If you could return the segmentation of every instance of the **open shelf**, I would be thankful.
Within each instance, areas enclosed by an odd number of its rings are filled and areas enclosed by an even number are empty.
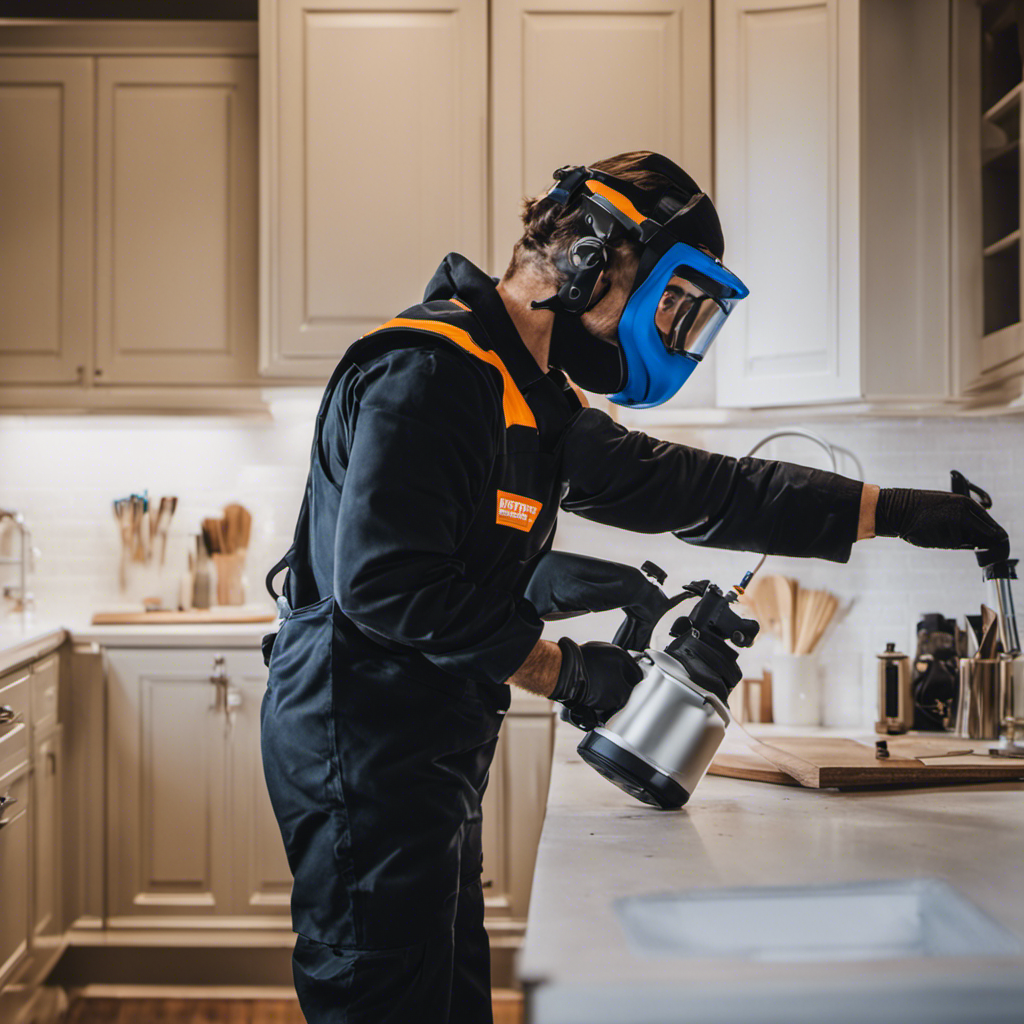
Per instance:
[[[1018,228],[992,244],[986,247],[983,251],[984,257],[994,256],[1013,245],[1019,243],[1021,236],[1021,230]]]
[[[1023,83],[1018,82],[1002,96],[988,109],[984,112],[983,117],[984,121],[995,122],[1000,121],[1019,107]]]
[[[1004,103],[1019,102],[1020,84],[1024,78],[1022,72],[1020,12],[1016,0],[990,0],[982,6],[982,61],[981,90],[982,108],[987,118]]]
[[[982,168],[982,232],[983,246],[988,247],[1005,238],[1020,227],[1020,147],[1009,147],[998,156],[985,163]]]
[[[984,318],[984,334],[989,335],[1020,321],[1020,245],[1012,243],[993,254],[985,256],[983,263]]]

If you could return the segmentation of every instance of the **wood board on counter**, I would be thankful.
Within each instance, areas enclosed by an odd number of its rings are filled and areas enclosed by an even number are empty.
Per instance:
[[[754,743],[749,750],[732,749],[718,754],[708,772],[712,774],[757,781],[819,789],[840,789],[878,786],[899,787],[946,784],[1012,781],[1024,779],[1024,759],[1002,759],[989,756],[987,750],[996,741],[974,741],[948,737],[887,737],[890,758],[876,759],[874,746],[847,738],[823,737],[773,737],[768,741]],[[974,749],[970,755],[922,760],[966,748]]]
[[[276,620],[276,613],[259,608],[220,606],[209,609],[195,609],[187,611],[126,611],[98,612],[94,614],[91,621],[91,625],[162,625],[270,623]]]

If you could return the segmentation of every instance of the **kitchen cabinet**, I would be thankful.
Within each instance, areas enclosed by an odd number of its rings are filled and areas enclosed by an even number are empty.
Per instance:
[[[351,342],[422,298],[424,287],[443,254],[456,249],[478,263],[485,259],[486,225],[487,0],[431,0],[344,2],[340,0],[260,0],[261,145],[261,372],[325,380]]]
[[[250,925],[280,927],[286,920],[291,878],[264,785],[259,750],[259,702],[267,676],[259,650],[231,649],[220,655],[207,648],[119,648],[107,650],[108,923],[111,927],[179,925],[186,919],[216,919],[225,924],[245,917]]]
[[[519,215],[522,197],[538,195],[550,186],[554,169],[638,149],[656,150],[674,159],[709,193],[712,175],[711,0],[502,0],[492,5],[492,182],[493,208],[492,273],[503,273],[522,230]],[[603,87],[605,75],[614,78],[614,88]]]
[[[954,0],[952,25],[954,82],[953,99],[954,152],[953,169],[954,328],[961,356],[959,382],[964,391],[983,403],[995,403],[1019,397],[1024,387],[1024,333],[1021,326],[1021,172],[1019,156],[1022,112],[1021,12],[1014,0],[987,0],[983,3]]]
[[[26,760],[0,761],[0,853],[0,987],[8,980],[21,965],[28,949],[29,937],[29,889],[26,883],[29,873],[30,843],[28,782],[29,766]]]
[[[90,362],[92,335],[92,216],[94,151],[93,60],[79,56],[0,56],[0,145],[5,156],[0,161],[0,216],[4,228],[0,237],[0,260],[4,267],[0,289],[0,384],[76,383],[82,380]]]
[[[236,384],[255,376],[257,271],[256,58],[243,57],[126,56],[97,59],[97,280],[95,377],[98,384]]]
[[[537,846],[543,821],[550,773],[555,717],[549,700],[513,688],[511,705],[503,723],[483,803],[483,879],[488,928],[495,943],[520,937],[525,926]]]
[[[950,342],[950,9],[943,0],[718,0],[715,6],[716,198],[727,242],[725,262],[750,286],[750,297],[738,306],[716,345],[718,405],[731,407],[853,403],[909,407],[941,406],[956,395],[957,354]]]
[[[0,260],[6,269],[0,284],[0,407],[140,409],[244,406],[259,402],[245,391],[266,382],[257,372],[258,183],[256,30],[253,23],[23,21],[0,19],[0,146],[7,155],[0,170]]]

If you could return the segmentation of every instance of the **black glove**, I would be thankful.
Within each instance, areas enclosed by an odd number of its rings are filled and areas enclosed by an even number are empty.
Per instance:
[[[875,533],[879,536],[895,536],[919,547],[958,549],[979,549],[994,550],[993,561],[1001,549],[1008,551],[1008,534],[976,501],[966,496],[947,492],[896,488],[884,488],[880,490],[876,511]]]
[[[633,689],[643,676],[643,671],[635,660],[622,648],[605,642],[594,641],[579,645],[566,637],[557,641],[562,654],[561,668],[551,698],[562,703],[572,714],[568,719],[578,727],[588,729],[604,722],[625,705]]]

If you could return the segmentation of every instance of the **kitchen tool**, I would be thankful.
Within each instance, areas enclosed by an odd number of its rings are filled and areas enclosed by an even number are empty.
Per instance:
[[[194,586],[192,605],[197,609],[208,609],[211,604],[211,589],[210,566],[205,527],[204,523],[204,537],[195,536],[196,553],[195,563]]]
[[[684,805],[707,770],[731,720],[726,702],[729,692],[741,678],[735,647],[750,647],[759,630],[758,622],[738,616],[732,606],[738,594],[736,587],[725,596],[718,587],[706,580],[689,584],[682,593],[699,599],[688,615],[678,618],[670,629],[673,638],[664,651],[648,650],[639,658],[644,674],[624,708],[603,724],[579,718],[574,711],[562,716],[588,732],[576,748],[582,759],[610,781],[640,801],[662,809],[674,809]]]
[[[914,706],[913,729],[929,731],[949,731],[955,727],[955,715],[959,686],[959,658],[967,654],[967,637],[954,620],[939,613],[925,613],[917,624],[917,650],[912,664],[911,691]]]
[[[951,750],[948,737],[889,736],[886,741],[890,751],[888,759],[876,759],[874,743],[834,737],[772,737],[768,739],[753,738],[750,750],[739,748],[730,737],[729,745],[717,754],[709,770],[709,774],[788,785],[794,782],[811,789],[853,789],[871,786],[900,787],[1009,781],[1024,779],[1024,761],[1001,760],[979,752],[963,755]]]
[[[896,651],[894,642],[888,642],[884,653],[878,655],[878,719],[875,726],[875,732],[892,735],[904,733],[914,725],[914,705],[912,701],[909,659],[901,652]]]

